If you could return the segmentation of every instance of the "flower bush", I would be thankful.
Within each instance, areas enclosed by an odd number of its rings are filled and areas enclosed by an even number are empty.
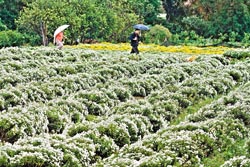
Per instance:
[[[64,50],[58,50],[43,47],[35,48],[13,48],[0,49],[0,61],[2,65],[0,72],[0,166],[123,166],[158,166],[162,165],[183,166],[202,166],[205,159],[219,152],[227,151],[239,141],[245,142],[243,150],[249,152],[249,100],[250,74],[249,61],[237,61],[233,62],[221,55],[197,55],[195,61],[187,62],[186,58],[191,54],[159,52],[142,52],[139,59],[135,59],[123,51],[114,51],[64,48]],[[190,107],[195,107],[207,99],[211,99],[211,103],[207,104],[190,113]],[[180,123],[172,124],[183,115]],[[229,156],[224,160],[228,160],[234,156]]]

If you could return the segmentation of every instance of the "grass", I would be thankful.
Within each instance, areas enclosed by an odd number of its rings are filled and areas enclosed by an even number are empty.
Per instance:
[[[219,167],[223,164],[228,160],[231,158],[238,156],[246,155],[246,148],[244,147],[246,140],[238,140],[233,144],[227,147],[227,149],[222,152],[217,151],[215,152],[210,156],[204,159],[203,160],[204,167]]]
[[[198,102],[194,105],[188,107],[179,115],[178,116],[178,117],[170,122],[170,125],[177,125],[183,121],[184,121],[187,115],[196,113],[199,109],[206,105],[210,104],[211,103],[215,100],[219,99],[222,96],[218,96],[214,98],[207,98],[204,100],[202,100]]]

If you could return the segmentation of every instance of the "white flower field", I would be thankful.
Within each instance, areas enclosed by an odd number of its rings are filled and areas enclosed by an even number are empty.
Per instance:
[[[191,62],[185,61],[190,55],[183,53],[141,53],[139,57],[120,51],[97,51],[67,48],[62,51],[47,47],[31,48],[25,48],[9,47],[0,50],[0,142],[0,167],[121,167],[167,167],[176,166],[189,167],[212,166],[223,155],[220,165],[224,167],[250,167],[250,161],[250,63],[249,59],[233,61],[221,55],[199,55],[195,61]]]

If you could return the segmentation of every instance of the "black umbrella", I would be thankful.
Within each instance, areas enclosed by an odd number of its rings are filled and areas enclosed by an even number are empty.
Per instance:
[[[137,24],[133,26],[134,29],[145,30],[149,30],[150,28],[148,26],[141,24]]]

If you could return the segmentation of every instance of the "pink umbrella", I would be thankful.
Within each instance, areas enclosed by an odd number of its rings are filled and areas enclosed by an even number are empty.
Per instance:
[[[55,30],[54,35],[54,44],[55,42],[55,38],[57,35],[58,34],[63,31],[70,26],[68,25],[63,25],[59,27]]]

